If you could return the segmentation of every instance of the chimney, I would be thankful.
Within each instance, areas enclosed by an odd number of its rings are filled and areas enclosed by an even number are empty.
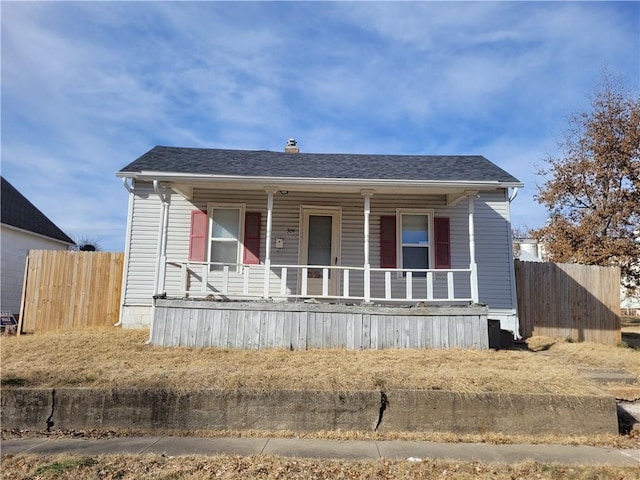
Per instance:
[[[285,153],[299,153],[299,148],[295,139],[294,138],[290,138],[287,142],[287,143],[285,147]]]

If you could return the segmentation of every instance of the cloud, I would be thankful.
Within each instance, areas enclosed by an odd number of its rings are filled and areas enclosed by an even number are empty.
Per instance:
[[[518,200],[531,212],[533,165],[566,123],[567,115],[588,105],[588,96],[605,64],[634,83],[640,76],[640,65],[628,59],[640,58],[640,6],[634,2],[366,2],[4,2],[2,8],[2,173],[70,235],[97,228],[108,249],[123,249],[127,195],[114,173],[156,144],[182,146],[281,150],[288,137],[296,136],[303,151],[364,153],[483,154],[528,183]],[[520,215],[516,202],[513,217]],[[545,216],[536,214],[534,224]]]

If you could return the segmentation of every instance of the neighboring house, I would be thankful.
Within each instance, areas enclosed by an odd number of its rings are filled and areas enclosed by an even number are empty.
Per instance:
[[[530,238],[521,238],[517,239],[514,239],[513,244],[515,258],[521,261],[538,262],[545,262],[545,254],[543,245],[539,244],[537,240]]]
[[[482,156],[428,156],[300,153],[292,139],[283,152],[155,147],[117,173],[130,193],[121,322],[124,327],[152,326],[152,343],[245,346],[250,321],[260,322],[249,347],[271,346],[310,347],[316,345],[367,348],[378,340],[378,349],[390,346],[429,346],[439,336],[436,346],[485,346],[487,320],[499,320],[502,328],[518,334],[510,218],[510,189],[522,186],[521,182]],[[310,308],[322,313],[324,341],[320,342],[304,329],[312,329]],[[227,309],[214,327],[203,319],[211,314],[201,309]],[[251,321],[244,317],[253,309],[260,310]],[[334,335],[330,321],[337,329],[346,328],[346,333]],[[195,302],[202,299],[239,301],[242,306],[228,301]],[[262,344],[267,332],[278,337]],[[365,323],[349,324],[355,315]],[[424,315],[418,323],[407,315]],[[375,326],[372,317],[385,314]],[[387,340],[378,339],[384,326]],[[289,341],[295,329],[300,338]],[[438,323],[426,318],[438,314]]]
[[[1,216],[0,244],[1,258],[1,290],[0,309],[4,312],[10,312],[15,315],[19,314],[25,268],[25,263],[29,250],[33,249],[56,250],[66,250],[74,244],[73,240],[60,229],[3,177],[1,177],[1,202],[0,206]]]

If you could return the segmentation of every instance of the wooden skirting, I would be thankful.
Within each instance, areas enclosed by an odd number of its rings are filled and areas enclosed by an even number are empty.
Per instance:
[[[453,307],[403,307],[357,306],[323,304],[252,302],[217,302],[158,299],[154,308],[151,343],[155,345],[174,346],[258,349],[267,348],[281,348],[301,350],[317,348],[378,349],[409,348],[461,348],[488,349],[488,308],[483,306]]]

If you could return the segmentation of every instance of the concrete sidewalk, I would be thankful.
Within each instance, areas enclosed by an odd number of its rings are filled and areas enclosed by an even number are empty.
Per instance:
[[[338,441],[313,439],[257,438],[208,438],[192,437],[151,436],[147,437],[123,437],[108,439],[59,439],[37,438],[3,440],[0,444],[1,454],[51,454],[70,453],[86,455],[115,454],[119,453],[140,454],[152,453],[173,456],[189,454],[214,455],[218,454],[249,455],[267,454],[289,457],[344,459],[406,459],[410,458],[512,463],[531,459],[541,463],[551,463],[569,465],[595,465],[640,466],[640,448],[635,450],[585,446],[515,444],[509,445],[391,441]]]

